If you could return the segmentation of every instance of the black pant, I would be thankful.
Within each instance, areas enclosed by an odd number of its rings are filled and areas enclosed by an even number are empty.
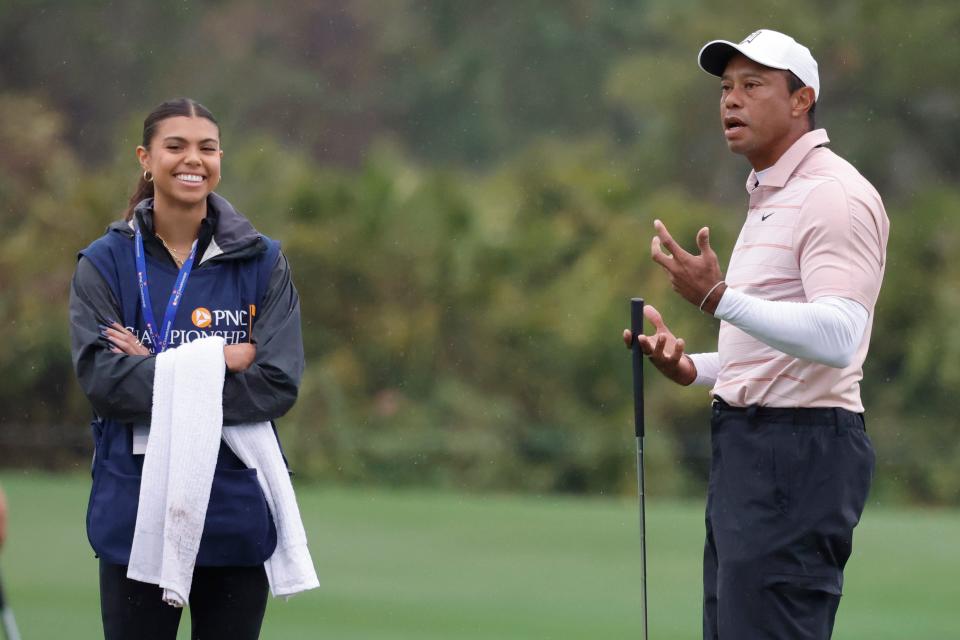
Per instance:
[[[234,640],[258,639],[267,601],[268,584],[263,565],[254,567],[197,567],[194,573],[189,600],[192,625],[192,639],[197,640],[211,640],[223,638]],[[101,606],[105,640],[175,640],[182,610],[162,602],[162,590],[157,586],[126,578],[127,565],[110,564],[100,560]]]
[[[874,452],[866,433],[862,415],[839,409],[732,409],[720,403],[713,408],[712,431],[712,462],[706,510],[706,540],[704,558],[704,640],[825,640],[831,636],[842,590],[843,570],[852,550],[852,535],[866,502],[874,466]]]

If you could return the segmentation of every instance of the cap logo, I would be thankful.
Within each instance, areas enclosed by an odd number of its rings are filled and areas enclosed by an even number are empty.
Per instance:
[[[740,44],[749,44],[757,37],[761,34],[763,30],[757,30],[745,38]]]

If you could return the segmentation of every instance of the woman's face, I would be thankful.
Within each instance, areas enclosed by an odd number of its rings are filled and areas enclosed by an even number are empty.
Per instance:
[[[202,203],[219,183],[222,151],[219,142],[219,131],[217,125],[203,117],[176,116],[160,121],[148,148],[138,147],[137,154],[142,168],[153,175],[155,207],[189,207]]]

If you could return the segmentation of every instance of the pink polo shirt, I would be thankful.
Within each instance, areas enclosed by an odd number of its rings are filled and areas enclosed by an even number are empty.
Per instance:
[[[889,223],[880,197],[870,183],[850,164],[822,145],[829,141],[825,130],[818,128],[797,140],[759,182],[753,170],[746,183],[751,205],[732,255],[725,279],[729,287],[766,300],[805,302],[824,296],[838,296],[855,300],[869,311],[866,333],[850,365],[841,369],[790,356],[754,338],[726,322],[721,323],[718,346],[720,370],[712,393],[734,406],[758,405],[776,407],[837,407],[863,412],[859,384],[870,339],[874,307],[883,278]]]

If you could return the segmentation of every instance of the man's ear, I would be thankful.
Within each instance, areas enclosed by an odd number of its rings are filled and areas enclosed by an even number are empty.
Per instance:
[[[804,86],[796,90],[791,96],[792,113],[796,117],[804,116],[812,107],[815,101],[815,96],[814,89],[808,86]]]

